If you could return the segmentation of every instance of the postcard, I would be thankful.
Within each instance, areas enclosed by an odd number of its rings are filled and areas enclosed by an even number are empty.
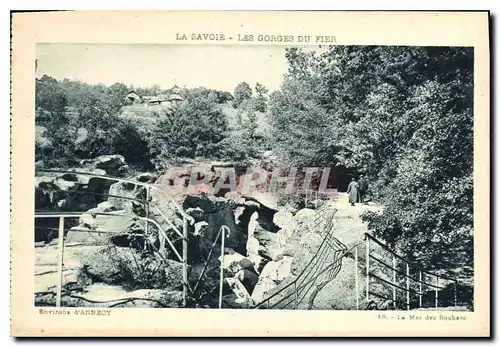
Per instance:
[[[490,103],[489,12],[471,12],[121,11],[77,11],[69,12],[28,12],[12,14],[11,215],[11,330],[13,336],[226,336],[420,336],[487,337],[490,333]]]

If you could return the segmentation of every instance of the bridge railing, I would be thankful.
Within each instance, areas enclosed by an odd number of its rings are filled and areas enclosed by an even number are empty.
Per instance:
[[[457,307],[457,292],[458,280],[423,269],[397,254],[386,245],[368,233],[364,233],[364,238],[366,245],[365,265],[366,295],[366,301],[369,302],[371,296],[391,302],[394,309],[402,307],[406,309],[428,307],[424,302],[424,298],[428,297],[429,293],[433,294],[432,301],[432,305],[436,308],[444,306],[448,302],[440,301],[440,292],[447,290],[447,285],[452,284],[453,288],[453,305]],[[387,286],[391,288],[389,295],[375,291],[373,282],[376,282],[383,286]],[[392,278],[387,278],[382,271],[377,272],[376,267],[372,265],[372,262],[383,269],[387,270],[392,274]],[[383,252],[378,252],[377,255],[374,254],[372,245],[377,245]],[[411,296],[417,296],[419,301],[412,301]],[[401,294],[403,294],[403,298],[400,300]]]
[[[167,242],[174,253],[183,265],[183,306],[187,306],[188,291],[190,291],[188,280],[188,267],[187,263],[188,251],[188,224],[194,224],[194,218],[189,216],[167,192],[157,185],[139,181],[79,171],[74,171],[51,169],[37,169],[36,173],[49,173],[78,175],[101,179],[110,181],[126,183],[146,188],[146,197],[144,201],[135,198],[92,192],[84,192],[104,197],[113,197],[139,201],[145,206],[146,217],[128,216],[114,214],[98,213],[93,214],[101,214],[111,215],[117,217],[123,216],[129,218],[134,217],[145,221],[145,234],[148,235],[148,228],[149,224],[156,225],[161,236]],[[155,190],[164,196],[177,213],[181,215],[183,220],[183,228],[182,233],[164,213],[158,208],[160,214],[164,219],[182,239],[182,255],[180,255],[167,235],[157,222],[149,217],[150,208],[149,203],[151,195],[151,190]],[[62,213],[59,211],[35,211],[35,219],[44,218],[59,218],[58,239],[58,259],[58,270],[60,280],[57,285],[56,302],[57,307],[61,304],[62,280],[63,259],[64,245],[64,224],[65,218],[74,217],[79,217],[86,212],[74,212]],[[84,231],[93,232],[88,230]]]
[[[309,293],[311,296],[309,302],[310,307],[316,295],[314,286],[321,288],[336,277],[342,265],[342,259],[350,252],[347,248],[333,236],[333,217],[338,210],[334,209],[329,211],[327,210],[317,213],[314,221],[316,229],[321,224],[321,232],[324,236],[318,248],[311,258],[296,277],[288,283],[277,289],[277,291],[252,307],[255,308],[282,309],[288,308],[297,309]],[[319,278],[324,280],[318,283]]]

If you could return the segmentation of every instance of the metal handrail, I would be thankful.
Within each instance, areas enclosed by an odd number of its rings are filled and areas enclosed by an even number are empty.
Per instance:
[[[155,220],[148,218],[140,218],[146,221],[145,230],[146,234],[148,234],[148,223],[154,224],[167,241],[172,249],[183,265],[183,305],[187,307],[187,302],[188,290],[191,290],[188,282],[187,247],[188,249],[188,224],[193,225],[195,221],[193,217],[187,214],[167,192],[158,185],[121,178],[80,171],[73,171],[54,169],[37,169],[36,172],[56,173],[61,174],[80,175],[112,181],[121,182],[132,184],[135,186],[141,186],[146,188],[146,198],[144,204],[146,212],[146,217],[149,217],[149,211],[150,189],[154,189],[162,194],[172,203],[179,214],[183,217],[182,250],[182,258],[179,254],[173,244],[164,231]],[[178,234],[180,234],[179,230],[173,225],[169,219],[165,217],[163,213],[160,213],[167,223],[174,227],[174,231]],[[63,249],[62,239],[65,237],[60,237],[60,248]],[[58,291],[58,301],[60,304],[60,291]],[[60,222],[64,220],[64,216],[60,216]],[[89,212],[81,212],[85,214]],[[66,216],[70,216],[68,213]]]
[[[274,306],[278,304],[288,298],[292,295],[295,295],[295,291],[299,291],[304,288],[310,283],[314,281],[321,275],[332,268],[332,267],[340,262],[346,257],[357,247],[362,243],[357,243],[342,253],[342,256],[341,256],[322,270],[314,277],[309,280],[305,283],[301,283],[292,294],[286,296],[279,301],[272,306]],[[296,284],[301,278],[301,276],[305,271],[309,265],[315,258],[315,255],[311,260],[296,278],[290,282],[288,284],[272,295],[258,303],[252,308],[258,308],[271,299],[282,293],[284,290]]]
[[[308,269],[318,257],[323,256],[324,246],[328,241],[331,235],[333,224],[332,222],[334,217],[338,210],[333,208],[330,215],[331,219],[326,221],[326,228],[329,229],[326,234],[321,243],[314,254],[306,265],[296,277],[296,278],[283,287],[281,289],[252,307],[256,308],[267,302],[281,293],[285,290],[293,285],[296,285],[298,282],[303,280],[303,276],[306,272],[306,271],[310,272],[317,266],[313,264],[313,269]],[[352,248],[343,253],[339,259],[343,259],[344,256],[349,253]],[[316,220],[324,216],[319,216],[314,220]],[[302,286],[303,282],[300,282],[299,286]],[[310,283],[310,279],[306,284],[306,285]],[[317,276],[312,279],[316,280]],[[330,269],[330,266],[326,267]]]
[[[374,295],[373,292],[369,290],[369,279],[372,277],[389,285],[393,287],[392,288],[394,308],[396,308],[396,304],[401,302],[396,300],[396,289],[403,290],[406,294],[406,307],[408,311],[410,308],[410,293],[416,293],[419,297],[419,306],[422,307],[422,299],[425,292],[423,291],[422,284],[434,288],[435,295],[434,302],[435,307],[438,307],[439,298],[438,291],[439,289],[443,290],[447,288],[445,287],[438,286],[440,278],[454,283],[454,303],[457,307],[457,295],[458,279],[454,279],[446,276],[442,276],[422,268],[410,262],[401,256],[397,254],[386,245],[368,233],[364,233],[364,239],[366,243],[366,299],[368,300],[370,294]],[[374,274],[370,269],[369,263],[369,259],[373,259],[384,267],[392,270],[393,276],[392,282]],[[392,266],[370,253],[370,241],[374,242],[378,245],[385,251],[392,255],[393,262]],[[406,279],[406,288],[397,284],[396,278],[397,274],[403,275]],[[422,274],[426,274],[435,278],[436,282],[435,285],[422,280]],[[397,269],[396,266],[396,259],[399,259],[402,263],[406,264],[406,273]],[[415,270],[419,272],[419,280],[410,275],[410,265],[414,271]],[[410,280],[411,280],[419,284],[419,290],[410,289]],[[374,296],[382,297],[380,294]]]
[[[422,272],[432,276],[437,276],[437,277],[451,281],[457,281],[457,279],[437,274],[430,271],[426,270],[411,262],[407,260],[393,251],[388,246],[381,242],[369,233],[364,233],[364,239],[368,238],[370,239],[387,251],[400,260],[401,260],[409,265],[411,265],[412,269],[414,269]]]
[[[440,289],[445,289],[445,287],[438,287],[433,284],[424,281],[420,281],[420,280],[408,275],[403,271],[399,270],[395,268],[378,258],[370,254],[370,258],[376,261],[385,267],[390,269],[398,274],[410,279],[418,283],[421,283],[425,285]]]
[[[219,281],[219,309],[222,308],[222,301],[223,281],[224,259],[224,250],[225,238],[230,235],[230,230],[228,226],[222,225],[219,230],[213,243],[209,253],[205,262],[205,264],[195,285],[192,291],[193,295],[200,284],[208,266],[209,260],[210,260],[218,240],[221,234],[223,235],[221,241],[221,259]],[[202,298],[200,296],[198,299]]]
[[[183,261],[182,258],[170,240],[165,232],[158,223],[154,220],[150,218],[136,216],[136,215],[132,216],[128,215],[105,212],[92,212],[90,213],[86,211],[78,212],[72,212],[62,213],[57,211],[54,213],[47,212],[39,213],[35,213],[35,218],[56,218],[63,217],[67,218],[74,217],[79,217],[84,214],[99,215],[127,218],[138,220],[146,221],[155,225],[162,234],[166,239],[172,249],[181,262]]]

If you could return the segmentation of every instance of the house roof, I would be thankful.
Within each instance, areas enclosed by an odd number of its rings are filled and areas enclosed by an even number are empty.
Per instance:
[[[127,93],[126,97],[129,98],[139,98],[140,100],[140,96],[134,91],[129,91],[131,92]]]
[[[169,100],[183,100],[182,96],[181,96],[178,94],[171,94],[169,98]]]

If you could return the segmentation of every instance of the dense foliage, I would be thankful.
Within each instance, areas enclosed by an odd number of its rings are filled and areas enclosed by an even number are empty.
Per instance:
[[[185,98],[179,107],[174,109],[170,115],[161,119],[153,130],[149,142],[152,151],[151,155],[161,162],[166,162],[169,158],[180,157],[194,158],[197,157],[208,158],[212,157],[218,153],[220,149],[220,143],[224,138],[227,128],[227,117],[221,111],[217,104],[217,95],[213,93],[206,94],[206,90],[200,88],[189,91],[185,93]]]
[[[233,95],[234,93],[233,107],[237,108],[243,101],[251,98],[252,94],[252,90],[250,86],[247,82],[243,81],[236,86]]]
[[[169,108],[164,107],[148,108],[143,105],[132,105],[133,109],[124,116],[125,97],[132,88],[120,83],[116,83],[110,86],[88,84],[66,79],[58,81],[48,76],[44,76],[36,81],[36,123],[37,127],[36,160],[50,167],[68,167],[77,165],[80,160],[107,154],[121,154],[131,166],[139,170],[150,170],[155,167],[159,169],[167,167],[170,163],[180,158],[185,158],[245,160],[252,151],[250,141],[238,134],[232,134],[228,132],[227,116],[221,112],[219,105],[231,101],[233,96],[228,92],[205,88],[164,90],[157,86],[134,89],[140,96],[174,93],[182,93],[183,100],[179,105]]]
[[[290,162],[299,165],[344,167],[370,176],[372,195],[384,205],[384,213],[364,215],[374,233],[408,256],[429,267],[444,268],[472,265],[473,191],[473,52],[471,48],[421,47],[351,47],[331,46],[319,54],[307,53],[298,49],[288,49],[289,70],[279,91],[271,95],[269,105],[273,147]]]

